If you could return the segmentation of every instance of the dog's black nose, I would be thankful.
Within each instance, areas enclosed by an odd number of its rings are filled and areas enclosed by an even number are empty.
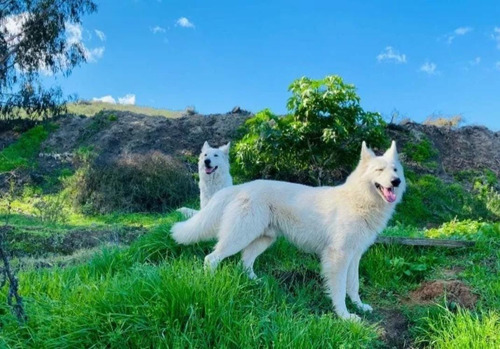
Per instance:
[[[209,159],[205,159],[204,162],[206,166],[209,166],[211,162],[211,160]]]
[[[399,178],[395,178],[397,179],[393,179],[391,182],[391,183],[394,187],[398,187],[400,185],[401,181]]]

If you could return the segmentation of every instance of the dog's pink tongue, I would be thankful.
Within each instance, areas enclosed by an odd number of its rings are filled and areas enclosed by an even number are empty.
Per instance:
[[[206,174],[211,174],[213,172],[213,168],[205,168]]]
[[[383,187],[382,191],[384,196],[388,202],[392,203],[393,202],[396,200],[396,196],[393,190],[392,190],[388,188]]]

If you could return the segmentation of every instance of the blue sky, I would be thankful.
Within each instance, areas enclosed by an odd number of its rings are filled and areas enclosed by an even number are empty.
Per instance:
[[[337,74],[356,86],[365,110],[376,111],[388,117],[394,109],[413,120],[422,121],[431,114],[455,115],[461,113],[468,124],[483,124],[495,130],[500,130],[500,4],[496,1],[275,1],[108,0],[98,2],[98,13],[83,18],[82,41],[92,54],[92,62],[75,69],[69,78],[56,78],[66,93],[76,93],[80,98],[89,99],[110,96],[138,104],[177,110],[193,105],[201,113],[227,112],[237,105],[254,112],[268,107],[277,113],[285,113],[289,84],[298,77],[321,78],[330,74]]]

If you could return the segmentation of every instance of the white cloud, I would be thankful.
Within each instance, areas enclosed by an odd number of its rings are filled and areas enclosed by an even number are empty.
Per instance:
[[[123,97],[119,98],[118,99],[118,104],[129,105],[135,105],[136,99],[136,98],[135,94],[128,94]]]
[[[83,29],[81,25],[68,22],[65,23],[66,33],[66,40],[68,45],[80,45],[83,51],[85,57],[88,62],[93,63],[102,57],[104,53],[105,47],[101,46],[102,47],[92,48],[90,49],[86,47],[82,41],[82,35]],[[105,38],[104,33],[100,31],[96,30],[96,33],[102,41],[101,34]]]
[[[166,31],[166,29],[157,25],[158,26],[156,26],[152,28],[151,27],[151,31],[155,34],[160,33],[165,33]]]
[[[102,58],[103,55],[105,50],[105,47],[99,47],[92,49],[88,50],[86,47],[84,50],[85,56],[88,62],[93,63],[97,62],[98,59]]]
[[[458,27],[460,28],[456,28],[451,34],[447,34],[446,37],[448,45],[449,43],[450,45],[457,36],[462,36],[474,30],[470,27]]]
[[[193,28],[195,27],[193,23],[189,21],[186,17],[181,17],[176,21],[176,25],[186,28]]]
[[[101,31],[96,29],[95,32],[98,37],[101,41],[105,41],[106,39],[105,33]]]
[[[481,57],[476,57],[476,58],[470,61],[469,62],[470,65],[473,66],[480,64],[481,60]]]
[[[497,44],[497,48],[500,49],[500,27],[495,27],[491,36],[496,42]]]
[[[106,95],[102,97],[96,98],[96,97],[92,99],[92,101],[99,102],[114,104],[131,105],[135,105],[136,99],[136,98],[135,94],[126,94],[126,95],[122,97],[118,97],[117,101],[114,97],[110,95]]]
[[[376,57],[379,62],[384,61],[391,61],[399,64],[400,63],[406,63],[406,56],[405,54],[401,54],[390,46],[387,46],[383,52],[381,53]]]
[[[455,34],[460,36],[463,35],[464,35],[472,31],[473,29],[470,27],[460,27],[454,30],[454,32]]]
[[[438,72],[436,71],[437,65],[434,63],[430,62],[426,62],[420,67],[420,71],[423,72],[424,72],[430,75],[434,75]]]
[[[99,102],[109,103],[112,104],[116,104],[116,100],[110,95],[108,95],[98,98],[93,98],[92,101]]]

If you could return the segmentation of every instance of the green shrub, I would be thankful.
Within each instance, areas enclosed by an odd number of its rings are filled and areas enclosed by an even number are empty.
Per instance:
[[[14,170],[23,167],[32,167],[35,159],[40,150],[41,143],[48,137],[50,127],[40,125],[33,128],[22,134],[18,140],[0,152],[0,173]]]
[[[47,196],[40,199],[34,204],[34,208],[37,216],[42,222],[49,223],[62,223],[66,222],[68,217],[67,206],[67,197],[63,194],[60,194],[52,196]]]
[[[179,206],[187,200],[193,198],[196,192],[196,186],[191,176],[185,167],[180,161],[159,152],[152,152],[145,154],[137,154],[125,156],[106,165],[94,160],[80,168],[68,184],[69,189],[77,205],[86,213],[106,213],[114,211],[131,212],[162,212]]]
[[[423,166],[431,168],[436,168],[437,164],[433,159],[438,155],[438,151],[434,148],[431,142],[427,139],[424,139],[417,143],[407,143],[403,150],[408,160],[415,162]]]
[[[452,220],[456,218],[460,220],[469,219],[499,220],[500,216],[488,208],[487,201],[475,192],[470,192],[464,189],[464,187],[458,183],[447,183],[436,177],[431,175],[418,176],[407,170],[406,175],[408,187],[402,202],[397,208],[393,220],[406,225],[423,226],[439,224]]]
[[[245,123],[244,128],[245,136],[236,144],[233,158],[235,159],[234,173],[243,179],[270,178],[319,185],[345,177],[358,160],[361,142],[365,140],[373,147],[385,146],[384,128],[385,124],[378,113],[367,112],[362,109],[354,86],[347,84],[338,76],[328,76],[321,80],[313,80],[303,77],[293,82],[288,89],[293,93],[286,104],[290,114],[283,117],[276,116],[269,110],[263,110]]]
[[[452,238],[457,237],[469,239],[475,239],[483,237],[488,238],[500,238],[500,223],[490,223],[480,222],[476,220],[467,219],[462,221],[458,220],[454,220],[444,223],[438,228],[429,229],[425,231],[425,236],[432,238]]]

